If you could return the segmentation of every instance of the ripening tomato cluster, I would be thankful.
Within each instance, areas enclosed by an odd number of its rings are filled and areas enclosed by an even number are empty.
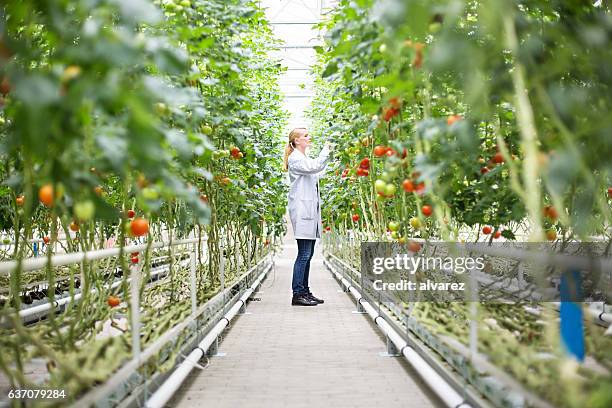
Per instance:
[[[493,228],[492,227],[487,225],[482,228],[482,233],[485,235],[489,235],[493,233],[492,239],[499,239],[502,235],[502,231],[498,229],[493,232]]]
[[[480,172],[483,175],[487,174],[489,171],[499,165],[503,164],[505,161],[503,154],[500,152],[499,147],[496,147],[496,152],[487,162],[484,158],[480,158],[479,161],[480,164],[486,164],[485,166],[481,167]],[[512,155],[512,159],[516,161],[516,156]]]
[[[243,153],[241,151],[237,146],[233,146],[230,150],[230,154],[233,159],[237,160],[243,157]]]
[[[73,205],[74,218],[67,227],[72,231],[79,232],[81,228],[81,223],[89,222],[93,219],[95,212],[95,203],[87,198],[86,200],[76,201]],[[126,232],[129,237],[137,237],[146,235],[149,231],[149,225],[148,220],[141,218],[134,218],[137,212],[133,209],[128,209],[125,214],[127,218],[131,220],[126,226]],[[41,204],[48,208],[53,208],[57,202],[63,198],[63,188],[60,184],[57,189],[51,184],[45,184],[39,188],[38,197]],[[23,206],[25,202],[25,197],[21,195],[15,199],[17,206]],[[49,237],[43,237],[43,241],[47,244],[51,241]]]
[[[382,115],[383,113],[383,121],[388,122],[393,118],[398,115],[401,111],[401,104],[402,104],[399,98],[395,97],[394,97],[389,100],[389,104],[383,108]]]
[[[363,159],[362,160],[357,170],[357,176],[359,176],[364,177],[369,175],[370,164],[370,160],[367,157]]]

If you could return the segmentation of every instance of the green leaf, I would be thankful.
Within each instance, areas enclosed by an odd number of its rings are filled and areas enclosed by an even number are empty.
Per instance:
[[[323,72],[322,75],[323,78],[326,78],[332,75],[338,71],[338,66],[336,61],[331,61],[327,66]]]

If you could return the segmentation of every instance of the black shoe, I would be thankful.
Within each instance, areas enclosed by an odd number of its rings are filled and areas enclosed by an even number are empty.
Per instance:
[[[308,293],[306,296],[310,299],[320,304],[324,303],[324,300],[316,297],[311,293]]]
[[[311,299],[306,295],[294,295],[291,303],[292,305],[305,306],[315,306],[319,303]]]

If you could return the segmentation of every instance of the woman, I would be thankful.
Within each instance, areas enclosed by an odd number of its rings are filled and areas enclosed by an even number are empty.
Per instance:
[[[314,306],[325,301],[316,297],[311,293],[308,285],[310,262],[313,255],[316,239],[321,237],[322,228],[320,210],[321,206],[318,181],[329,160],[330,148],[328,144],[325,145],[316,159],[312,159],[306,156],[306,149],[311,145],[311,139],[306,128],[295,128],[289,135],[288,143],[285,150],[284,165],[284,170],[289,172],[291,186],[288,198],[288,208],[291,221],[298,248],[298,253],[293,270],[292,290],[293,292],[292,305],[307,306]]]

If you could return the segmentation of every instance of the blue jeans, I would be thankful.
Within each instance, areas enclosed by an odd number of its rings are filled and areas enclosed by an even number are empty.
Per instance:
[[[316,240],[301,239],[297,239],[298,253],[293,269],[292,290],[294,295],[306,294],[311,292],[310,291],[308,284],[310,264],[314,251]]]

